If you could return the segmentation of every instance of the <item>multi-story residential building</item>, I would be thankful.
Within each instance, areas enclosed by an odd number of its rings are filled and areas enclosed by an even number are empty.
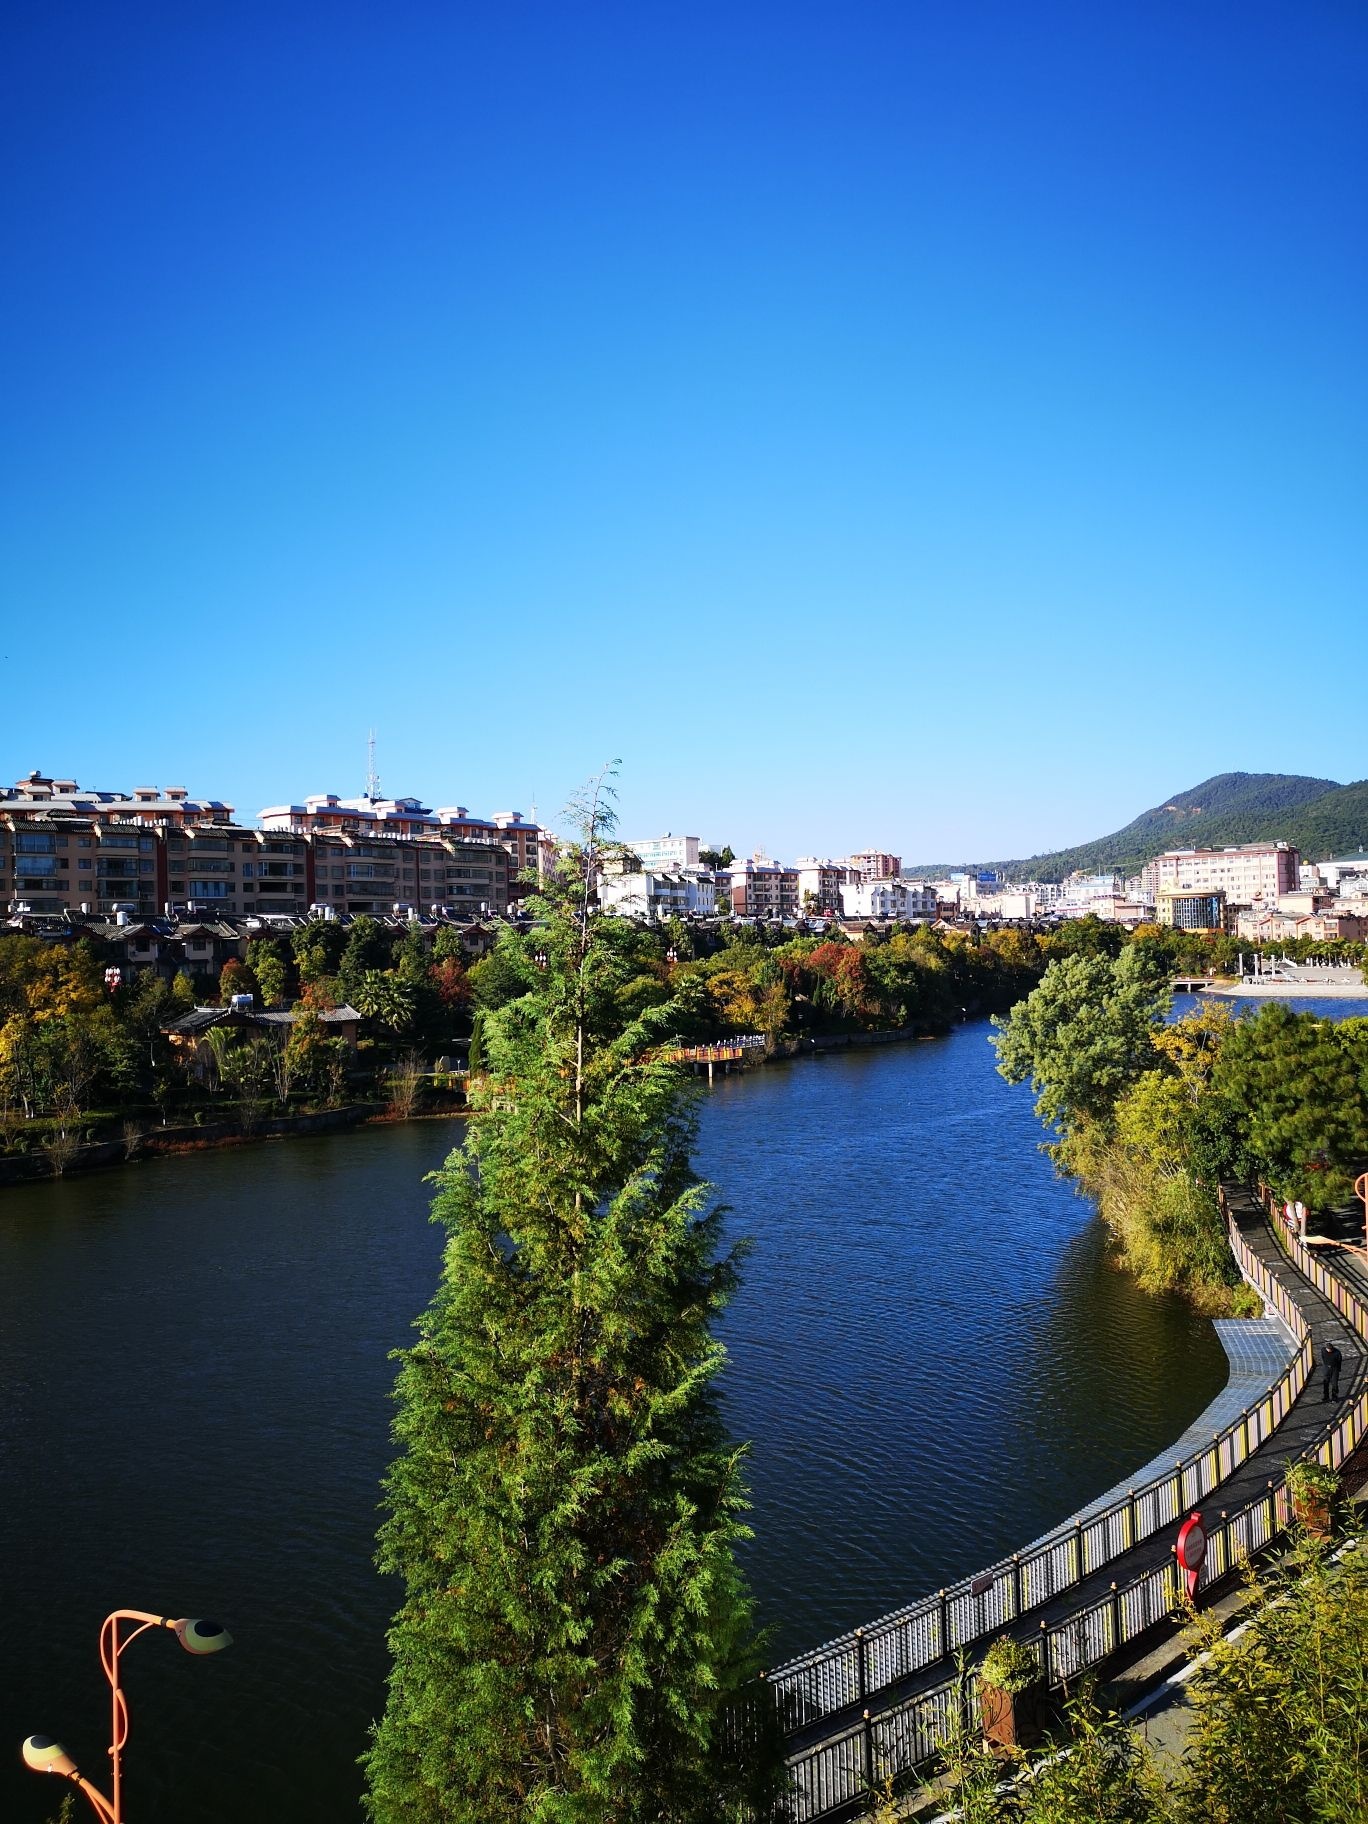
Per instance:
[[[162,843],[159,832],[77,816],[42,816],[25,813],[19,819],[0,818],[5,830],[0,845],[0,900],[11,912],[117,914],[153,915],[159,908],[163,877],[159,865]]]
[[[156,827],[169,827],[191,823],[233,821],[233,806],[217,800],[193,800],[183,787],[140,787],[131,792],[89,790],[68,779],[56,779],[35,771],[9,788],[0,789],[0,816],[16,822],[70,817],[101,822],[140,823]]]
[[[649,869],[603,875],[598,884],[599,903],[604,909],[622,915],[656,919],[674,916],[711,917],[716,914],[716,886],[714,874],[706,870],[696,868],[671,871]]]
[[[451,813],[434,813],[415,799],[344,801],[331,794],[265,811],[260,830],[235,824],[231,806],[219,800],[191,800],[183,788],[140,788],[132,793],[86,791],[71,782],[35,773],[0,794],[0,906],[14,913],[149,918],[170,912],[182,918],[301,915],[317,904],[341,912],[390,913],[397,907],[469,917],[506,912],[513,873],[526,866],[536,869],[539,831],[514,811],[492,820],[472,820],[461,806]]]
[[[842,908],[841,889],[854,877],[846,862],[800,856],[794,864],[798,878],[798,907],[807,916],[837,916]]]
[[[1236,933],[1240,938],[1256,943],[1263,943],[1307,938],[1315,942],[1345,941],[1361,942],[1368,938],[1368,910],[1361,912],[1343,909],[1340,902],[1332,902],[1329,909],[1308,914],[1278,909],[1251,909],[1239,912],[1236,921]]]
[[[424,912],[441,909],[456,917],[504,913],[509,903],[510,854],[498,843],[464,841],[438,834],[419,838],[378,838],[339,832],[316,832],[309,839],[312,862],[310,903],[342,913],[377,913],[410,908]]]
[[[297,915],[305,913],[311,901],[308,838],[282,831],[262,831],[229,824],[189,826],[165,833],[166,902],[176,913],[202,916]]]
[[[1145,865],[1141,875],[1146,899],[1160,900],[1163,895],[1222,894],[1227,905],[1236,907],[1275,903],[1282,895],[1298,891],[1300,856],[1295,846],[1278,840],[1223,848],[1197,848],[1168,851]]]
[[[662,837],[623,840],[622,847],[638,858],[643,869],[648,871],[673,870],[698,867],[701,842],[698,836],[677,836],[668,832]]]
[[[856,853],[846,858],[843,864],[855,879],[880,880],[900,877],[902,870],[902,862],[899,856],[884,852],[866,851]]]
[[[717,891],[729,893],[733,916],[749,918],[778,919],[797,916],[799,908],[797,868],[785,868],[764,856],[756,855],[747,860],[733,863],[730,869],[716,876]]]
[[[415,798],[384,799],[364,797],[344,799],[335,794],[314,794],[299,804],[269,806],[258,815],[263,829],[285,829],[302,834],[335,833],[356,839],[373,836],[383,841],[435,838],[463,851],[470,845],[502,848],[509,859],[502,893],[490,892],[491,909],[501,910],[524,889],[519,876],[539,871],[541,830],[518,811],[497,812],[491,820],[473,816],[464,805],[433,810]],[[406,873],[412,873],[415,893],[421,888],[421,870],[397,865],[392,876],[377,875],[345,877],[360,879],[392,878],[401,887]],[[489,885],[493,888],[498,867],[491,863]],[[460,859],[454,865],[461,867],[472,865]],[[436,884],[429,864],[429,884]],[[459,875],[452,880],[470,879]]]
[[[864,879],[847,882],[841,889],[842,913],[847,918],[893,919],[907,921],[936,918],[938,909],[938,900],[935,888],[917,881]]]

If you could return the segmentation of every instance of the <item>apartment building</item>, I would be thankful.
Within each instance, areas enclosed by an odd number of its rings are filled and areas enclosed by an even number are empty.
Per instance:
[[[472,845],[503,850],[508,859],[504,867],[492,861],[486,870],[492,895],[469,895],[473,902],[489,896],[491,910],[500,910],[526,889],[519,876],[539,873],[542,831],[518,811],[502,811],[487,819],[473,816],[464,805],[432,809],[415,798],[342,798],[335,794],[313,794],[302,803],[267,807],[258,814],[262,828],[310,835],[330,833],[358,840],[375,838],[385,842],[435,840],[462,854],[450,864],[457,870],[476,866],[460,856]],[[397,865],[392,876],[384,874],[333,877],[329,858],[329,886],[337,879],[393,879],[398,885],[410,874],[417,893],[425,877],[433,887],[438,880],[430,858],[424,876],[421,858],[412,869]],[[473,881],[473,874],[446,874],[454,884]],[[495,877],[502,875],[504,886],[499,893]],[[356,858],[381,861],[382,856]]]
[[[935,888],[916,881],[862,879],[849,882],[840,889],[843,915],[848,918],[881,919],[908,921],[936,918],[938,909],[938,898]]]
[[[0,813],[0,903],[12,913],[59,914],[66,912],[154,914],[160,908],[162,840],[159,833],[78,816],[46,816],[25,812],[19,818]]]
[[[866,851],[853,854],[845,859],[844,864],[853,878],[867,880],[880,880],[896,878],[902,874],[902,857],[884,852]]]
[[[9,788],[0,788],[0,817],[16,822],[77,819],[105,823],[139,823],[157,828],[207,822],[232,823],[234,807],[219,800],[191,799],[184,787],[140,787],[131,792],[86,789],[69,779],[57,779],[34,771]]]
[[[842,908],[841,889],[854,877],[846,861],[800,856],[794,865],[798,878],[798,907],[804,914],[811,917],[838,916]]]
[[[662,837],[639,839],[624,839],[622,846],[639,860],[646,871],[675,870],[699,867],[701,840],[696,836],[677,836],[669,832]]]
[[[1223,848],[1194,848],[1169,851],[1145,865],[1141,873],[1144,897],[1157,903],[1166,895],[1223,895],[1227,905],[1236,907],[1275,903],[1281,896],[1298,890],[1301,857],[1295,846],[1278,840]]]
[[[716,914],[716,885],[714,875],[706,870],[695,868],[674,871],[651,869],[603,875],[598,884],[599,903],[604,909],[620,915],[656,919],[674,916],[711,917]]]
[[[754,856],[746,861],[732,863],[732,868],[716,876],[718,892],[729,892],[733,915],[737,917],[779,919],[796,916],[800,908],[797,868],[785,868],[763,856]]]
[[[507,911],[512,858],[502,845],[430,835],[418,838],[384,837],[316,831],[308,839],[312,863],[310,903],[347,914],[391,912],[397,905],[427,912],[440,908],[455,916],[475,917]]]

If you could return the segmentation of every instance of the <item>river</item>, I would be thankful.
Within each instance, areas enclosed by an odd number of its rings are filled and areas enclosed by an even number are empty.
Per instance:
[[[389,1359],[434,1286],[440,1246],[422,1179],[459,1136],[459,1123],[429,1122],[177,1158],[5,1192],[0,1200],[0,1568],[0,1818],[33,1824],[56,1811],[60,1788],[23,1770],[17,1744],[29,1732],[58,1734],[92,1778],[103,1780],[107,1712],[94,1644],[102,1615],[115,1604],[219,1617],[236,1635],[230,1653],[194,1661],[161,1635],[137,1642],[125,1662],[132,1717],[125,1797],[136,1824],[329,1823],[358,1816],[356,1758],[383,1697],[385,1624],[398,1594],[370,1566],[379,1477],[389,1456]],[[1052,1175],[1027,1095],[997,1078],[984,1025],[939,1040],[802,1061],[720,1081],[703,1106],[699,1160],[754,1245],[725,1328],[730,1423],[749,1440],[756,1536],[746,1560],[777,1659],[881,1613],[1026,1541],[1163,1448],[1225,1384],[1226,1360],[1210,1326],[1173,1300],[1148,1298],[1107,1266],[1091,1209]]]

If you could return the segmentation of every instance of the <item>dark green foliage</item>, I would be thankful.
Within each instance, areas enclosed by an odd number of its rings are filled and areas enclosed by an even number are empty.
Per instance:
[[[403,1453],[388,1477],[380,1565],[404,1578],[406,1595],[390,1637],[394,1660],[388,1705],[366,1759],[369,1815],[379,1824],[704,1824],[760,1816],[726,1747],[721,1705],[751,1671],[751,1611],[732,1553],[746,1533],[739,1451],[724,1433],[714,1383],[724,1357],[709,1328],[735,1285],[735,1257],[721,1254],[720,1213],[690,1167],[693,1121],[680,1076],[659,1056],[669,1009],[631,1017],[623,996],[639,972],[638,937],[624,921],[589,916],[583,901],[584,857],[571,855],[539,904],[535,939],[506,934],[483,976],[478,1037],[484,1074],[466,1142],[439,1175],[435,1214],[449,1232],[440,1286],[399,1371],[396,1436]]]
[[[995,1020],[1000,1073],[1011,1083],[1029,1079],[1037,1094],[1037,1112],[1043,1120],[1066,1131],[1082,1122],[1108,1122],[1120,1095],[1154,1063],[1152,1031],[1167,1007],[1168,993],[1162,977],[1138,948],[1130,947],[1114,960],[1099,954],[1069,954],[1051,963],[1039,986],[1003,1020]]]
[[[1275,1003],[1263,1008],[1256,1017],[1238,1021],[1222,1047],[1212,1079],[1213,1093],[1241,1120],[1249,1158],[1280,1197],[1299,1197],[1315,1208],[1326,1208],[1349,1196],[1354,1174],[1368,1159],[1368,1104],[1351,1047],[1339,1038],[1332,1023]]]

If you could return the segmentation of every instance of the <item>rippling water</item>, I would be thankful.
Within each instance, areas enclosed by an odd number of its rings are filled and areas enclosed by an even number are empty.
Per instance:
[[[18,1764],[17,1742],[33,1730],[58,1734],[93,1778],[102,1779],[106,1715],[94,1642],[103,1613],[114,1604],[219,1616],[237,1636],[230,1654],[192,1661],[163,1636],[137,1642],[126,1663],[133,1721],[125,1796],[138,1824],[332,1821],[357,1815],[355,1758],[383,1695],[385,1626],[397,1596],[370,1568],[378,1480],[389,1455],[389,1350],[402,1342],[434,1284],[440,1247],[421,1180],[460,1133],[456,1123],[431,1123],[158,1162],[0,1195],[0,1817],[30,1823],[53,1813],[61,1790]],[[1095,1222],[1041,1156],[1028,1097],[997,1079],[982,1025],[943,1041],[801,1062],[722,1081],[704,1106],[701,1162],[756,1245],[727,1323],[731,1423],[751,1439],[756,1536],[747,1562],[779,1656],[868,1618],[1029,1539],[1174,1437],[1225,1381],[1225,1360],[1210,1328],[1170,1301],[1145,1299],[1103,1264]]]

